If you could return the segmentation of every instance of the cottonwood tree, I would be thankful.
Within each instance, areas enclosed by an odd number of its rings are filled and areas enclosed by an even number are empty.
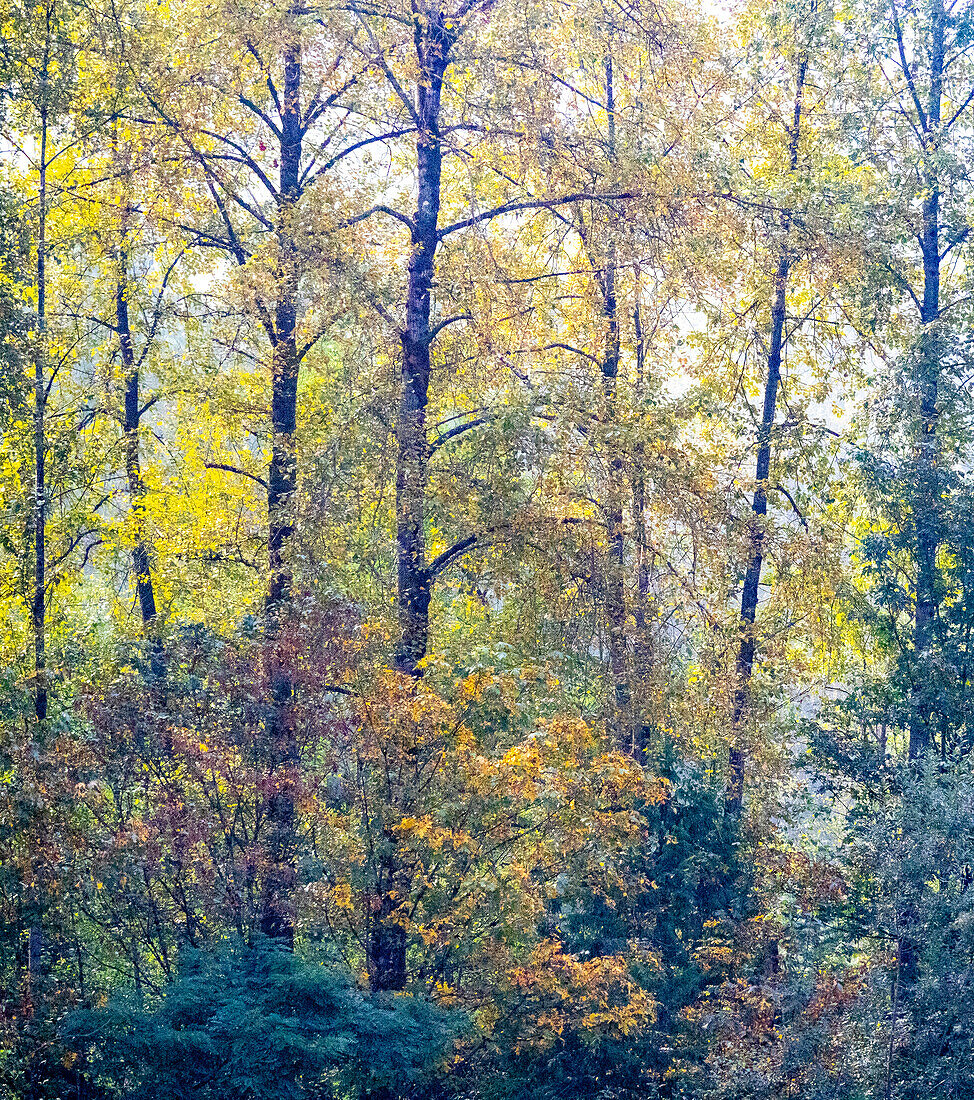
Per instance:
[[[149,116],[182,144],[181,160],[191,175],[191,187],[178,226],[190,247],[218,250],[239,268],[246,313],[264,336],[268,347],[270,455],[266,478],[225,463],[211,464],[231,474],[249,473],[267,488],[267,584],[265,606],[269,703],[267,763],[279,778],[268,804],[274,853],[266,884],[264,932],[289,944],[293,938],[292,893],[294,886],[295,826],[292,784],[298,745],[285,713],[293,688],[274,657],[275,639],[289,611],[294,587],[290,552],[299,475],[297,455],[297,403],[300,366],[325,331],[335,307],[328,303],[322,312],[322,285],[329,286],[328,235],[363,218],[362,212],[330,221],[316,216],[324,202],[353,178],[344,170],[360,150],[389,136],[362,122],[355,98],[369,75],[338,16],[333,26],[310,12],[287,6],[278,11],[228,12],[217,36],[197,53],[195,33],[204,41],[209,15],[187,9],[179,49],[185,51],[187,77],[172,80],[157,39],[135,38],[129,62]],[[249,356],[252,336],[244,332],[239,350]],[[333,268],[342,266],[341,254],[332,256]]]
[[[762,587],[776,582],[767,580],[766,564],[774,537],[774,510],[769,514],[769,500],[780,500],[780,510],[811,535],[805,512],[788,489],[788,431],[779,418],[789,349],[795,364],[790,379],[791,393],[785,395],[786,421],[802,421],[800,431],[810,441],[823,430],[808,414],[809,400],[829,362],[841,360],[844,355],[840,302],[826,286],[830,271],[838,275],[837,286],[847,277],[846,247],[817,211],[825,196],[840,209],[844,190],[835,178],[841,158],[836,136],[826,117],[831,109],[827,90],[834,73],[841,70],[841,52],[834,30],[832,11],[815,2],[793,12],[774,10],[758,17],[759,33],[768,36],[754,74],[753,103],[757,147],[728,196],[731,202],[749,207],[748,216],[761,226],[760,274],[756,297],[745,307],[743,317],[754,313],[757,334],[751,354],[760,367],[758,408],[754,411],[754,485],[747,523],[730,709],[729,751],[725,809],[732,818],[741,814],[746,776],[749,724],[753,723],[755,664],[760,660],[761,632],[757,620]],[[754,121],[746,122],[743,140]],[[786,562],[776,572],[787,574]]]

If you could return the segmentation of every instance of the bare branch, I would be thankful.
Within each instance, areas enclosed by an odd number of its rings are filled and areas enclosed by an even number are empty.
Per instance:
[[[270,117],[266,114],[251,100],[245,96],[241,95],[237,97],[241,104],[246,107],[260,119],[263,121],[280,141],[282,138],[282,130],[273,121]]]
[[[336,228],[348,228],[367,219],[376,213],[383,213],[399,221],[408,227],[411,232],[415,232],[415,223],[411,218],[392,208],[384,205],[377,205],[339,224]]]
[[[783,485],[778,484],[771,487],[782,493],[786,498],[790,504],[795,514],[805,529],[808,530],[808,523],[789,492]]]
[[[376,53],[372,59],[382,70],[387,80],[405,107],[417,129],[422,129],[422,124],[415,106],[412,100],[404,90],[392,71],[385,58],[384,52],[373,31],[360,11],[353,9],[358,17],[370,40],[372,46]]]
[[[182,247],[167,268],[165,272],[153,307],[151,324],[145,340],[141,354],[136,364],[136,370],[141,369],[156,335],[161,321],[163,297],[171,277],[186,251],[186,247]]]
[[[362,148],[374,143],[394,139],[415,132],[415,127],[408,127],[384,134],[363,139],[343,149],[318,169],[314,174],[314,178],[330,170],[341,160]],[[302,178],[308,174],[307,169]]]

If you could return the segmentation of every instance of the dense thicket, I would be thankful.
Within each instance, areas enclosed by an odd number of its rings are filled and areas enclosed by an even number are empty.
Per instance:
[[[974,645],[970,233],[974,139],[974,8],[964,0],[748,0],[720,10],[669,0],[350,0],[333,4],[220,0],[0,0],[0,1095],[14,1099],[582,1100],[960,1100],[974,1079]]]

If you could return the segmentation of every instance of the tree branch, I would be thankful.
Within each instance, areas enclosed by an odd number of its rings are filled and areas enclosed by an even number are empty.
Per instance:
[[[476,534],[472,534],[459,541],[439,555],[426,567],[427,576],[431,578],[436,576],[457,557],[462,555],[468,551],[477,543],[480,536]]]
[[[538,199],[506,203],[479,214],[448,225],[439,230],[438,236],[441,240],[454,232],[506,214],[530,210],[546,209],[551,210],[561,206],[580,201],[601,201],[605,202],[636,198],[636,192],[601,193],[580,192],[552,199]]]
[[[443,330],[450,325],[462,320],[472,320],[472,316],[468,311],[464,313],[448,317],[433,327],[429,336],[429,341],[431,344],[439,334]]]
[[[583,350],[568,344],[559,342],[550,344],[541,349],[543,351],[558,349],[566,350],[585,358],[596,364],[597,366],[601,366],[599,360],[591,354]]]
[[[438,433],[437,438],[430,443],[430,455],[451,439],[455,438],[474,428],[489,422],[495,418],[495,414],[490,414],[456,426],[444,432]]]
[[[246,107],[267,125],[277,138],[278,140],[282,140],[282,130],[273,121],[270,117],[263,112],[254,102],[244,95],[239,95],[238,99],[241,104]]]
[[[392,208],[384,205],[376,205],[363,212],[341,223],[335,228],[348,228],[367,219],[376,213],[383,213],[399,221],[408,227],[412,234],[415,230],[415,223],[411,218]]]
[[[387,62],[381,45],[378,41],[374,32],[365,19],[361,12],[353,8],[368,36],[376,54],[372,60],[381,68],[387,80],[405,107],[417,129],[422,129],[422,124],[415,106],[398,81]]]
[[[780,492],[786,497],[797,517],[807,531],[809,530],[808,523],[789,492],[783,485],[778,484],[772,487]]]
[[[928,120],[918,95],[909,64],[906,57],[903,33],[895,0],[891,0],[891,8],[895,34],[901,65],[901,70],[905,78],[924,134],[928,133]]]
[[[179,251],[168,267],[165,272],[153,307],[152,320],[149,330],[146,336],[143,348],[136,365],[136,369],[141,369],[156,335],[161,322],[163,298],[171,277],[181,259],[187,250],[184,246]]]
[[[340,160],[364,147],[377,142],[391,140],[415,132],[415,127],[408,127],[380,135],[369,137],[356,142],[342,150],[319,168],[314,174],[314,179],[328,171],[336,165]]]
[[[266,489],[268,488],[268,484],[266,480],[259,476],[250,472],[228,464],[207,462],[204,465],[206,469],[220,470],[233,473],[250,479],[256,482]]]

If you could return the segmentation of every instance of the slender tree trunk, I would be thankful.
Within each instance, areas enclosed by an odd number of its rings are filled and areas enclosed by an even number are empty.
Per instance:
[[[297,878],[294,773],[300,757],[291,713],[292,683],[279,651],[279,630],[292,596],[293,576],[288,554],[293,530],[293,506],[297,485],[297,460],[295,444],[299,358],[297,350],[297,250],[294,235],[295,208],[300,194],[300,168],[303,135],[300,98],[301,58],[299,41],[295,38],[285,47],[283,96],[281,106],[279,211],[277,228],[278,264],[278,296],[274,313],[272,349],[272,450],[267,484],[269,581],[266,603],[266,662],[270,692],[268,728],[269,736],[269,765],[275,781],[267,806],[269,849],[262,902],[261,929],[264,934],[292,949],[294,941],[294,894]]]
[[[46,450],[47,361],[48,357],[46,282],[47,222],[48,206],[47,181],[49,122],[49,74],[53,11],[50,3],[46,9],[46,29],[42,67],[39,112],[40,140],[38,172],[38,231],[36,256],[37,330],[34,360],[34,407],[33,411],[34,475],[32,518],[34,551],[34,566],[30,608],[34,650],[34,698],[35,724],[34,749],[39,754],[46,740],[48,701],[46,644],[46,524],[47,517]],[[24,999],[26,1011],[33,1013],[46,973],[44,942],[44,901],[37,874],[25,890],[28,919],[26,968],[24,975]]]
[[[633,607],[636,636],[633,658],[634,664],[634,678],[638,693],[637,725],[639,736],[638,750],[645,751],[648,747],[651,728],[648,722],[648,695],[654,655],[654,648],[650,630],[649,599],[651,572],[651,553],[647,536],[647,510],[645,476],[645,447],[640,442],[636,449],[636,467],[632,482],[633,520],[636,561],[636,596]],[[636,344],[636,377],[637,395],[643,397],[645,384],[645,348],[640,309],[638,303],[633,312],[634,333]]]
[[[750,692],[756,648],[755,623],[764,552],[764,519],[767,513],[767,481],[770,471],[771,441],[779,382],[789,269],[788,253],[783,249],[775,274],[775,289],[772,310],[772,328],[765,386],[762,421],[759,430],[756,470],[756,486],[752,501],[752,517],[750,534],[751,556],[745,576],[741,602],[740,637],[736,665],[736,684],[731,723],[733,741],[730,754],[726,808],[728,813],[738,815],[742,806],[746,753],[741,739],[750,701]]]
[[[791,266],[790,242],[791,214],[785,211],[780,222],[781,245],[774,277],[770,336],[761,424],[759,429],[750,535],[751,555],[745,575],[741,601],[740,634],[736,664],[736,684],[731,720],[731,742],[728,778],[725,796],[725,809],[729,816],[739,816],[742,806],[747,755],[744,743],[744,728],[750,707],[752,678],[756,653],[755,625],[764,555],[764,523],[767,513],[767,491],[772,453],[772,439],[785,335],[788,284]],[[807,53],[801,56],[798,68],[792,123],[789,133],[789,169],[792,174],[797,170],[801,132],[803,97],[808,61]]]
[[[279,290],[274,314],[272,360],[272,449],[268,480],[269,569],[268,611],[273,618],[290,600],[293,578],[288,556],[289,542],[293,532],[293,503],[297,485],[297,462],[295,446],[297,392],[299,361],[296,343],[297,321],[297,262],[294,221],[300,192],[300,168],[303,138],[300,100],[301,60],[299,44],[295,41],[286,48],[284,58],[284,83],[281,116],[279,205],[277,231],[278,267],[276,274]]]
[[[34,361],[34,474],[33,513],[34,569],[31,611],[34,651],[34,697],[35,713],[38,724],[46,721],[48,709],[45,606],[46,602],[46,425],[45,420],[47,396],[46,368],[47,354],[46,283],[47,159],[48,131],[48,110],[46,99],[47,47],[45,47],[43,102],[40,107],[40,144],[38,228],[36,267],[37,291],[37,343]],[[50,9],[48,9],[48,39],[50,35]]]
[[[940,186],[937,168],[930,163],[938,151],[943,85],[946,17],[942,0],[931,0],[930,88],[927,109],[927,124],[924,129],[927,187],[922,209],[921,250],[923,266],[922,328],[919,361],[919,420],[916,451],[918,471],[912,499],[914,517],[917,560],[916,602],[913,639],[915,664],[908,751],[911,759],[922,755],[930,745],[934,705],[929,665],[937,605],[937,556],[941,535],[941,500],[939,459],[939,420],[938,399],[941,364],[941,340],[939,335],[941,263],[940,242]]]
[[[940,542],[942,513],[938,398],[940,386],[942,338],[939,332],[941,275],[940,179],[935,157],[939,154],[947,16],[943,0],[930,0],[931,32],[929,55],[930,85],[925,119],[917,112],[923,139],[926,184],[919,241],[923,268],[923,291],[920,309],[921,332],[919,344],[915,438],[916,473],[907,489],[912,509],[916,543],[916,595],[913,637],[914,660],[908,752],[911,761],[921,757],[930,749],[936,706],[936,683],[930,667],[938,599],[937,556]],[[897,951],[897,987],[904,1002],[909,998],[918,976],[922,945],[922,929],[916,906],[908,901],[900,914],[901,933]]]
[[[886,1100],[892,1100],[892,1080],[898,1018],[899,1018],[902,950],[902,943],[900,940],[897,945],[897,960],[891,1004],[890,1023],[890,1036],[888,1045],[884,1096]]]
[[[609,482],[605,513],[607,540],[604,586],[604,607],[608,629],[609,658],[613,687],[616,730],[624,748],[632,748],[630,713],[631,697],[629,661],[626,628],[628,614],[624,574],[626,545],[624,515],[622,503],[624,488],[624,463],[618,452],[618,440],[609,441]],[[615,417],[616,384],[619,361],[619,337],[616,313],[615,272],[610,268],[606,273],[606,317],[609,322],[609,349],[602,362],[603,381],[608,423],[612,423]]]
[[[624,483],[624,464],[620,454],[617,434],[613,432],[607,442],[609,481],[604,511],[607,531],[607,549],[604,568],[604,609],[607,626],[610,670],[613,686],[613,720],[617,741],[626,751],[635,751],[635,740],[631,717],[631,689],[626,627],[628,613],[625,588],[625,532],[623,507]],[[606,331],[601,370],[606,424],[611,428],[616,418],[617,383],[620,360],[620,340],[617,295],[617,252],[610,224],[607,259],[601,279],[602,302]],[[616,154],[616,126],[612,58],[610,51],[605,58],[605,75],[609,161],[614,164]]]

